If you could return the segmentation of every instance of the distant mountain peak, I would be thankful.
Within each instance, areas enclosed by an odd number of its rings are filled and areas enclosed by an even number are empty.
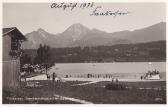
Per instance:
[[[37,32],[45,33],[49,33],[47,31],[41,28],[40,28],[36,30],[38,31]]]
[[[88,28],[83,25],[79,23],[76,23],[72,25],[65,31],[77,31],[82,30],[80,31],[85,30],[90,30]]]
[[[44,29],[40,28],[38,29],[36,30],[38,31],[46,31]]]
[[[48,31],[47,33],[44,29],[40,28],[38,30],[37,28],[37,33],[43,37],[44,38],[48,38],[46,37],[48,33]]]
[[[80,23],[76,23],[70,26],[71,27],[84,27],[87,28],[85,26]]]
[[[77,23],[72,25],[68,28],[68,29],[63,32],[63,35],[66,36],[71,36],[73,40],[74,41],[78,40],[85,36],[89,31],[90,33],[90,29],[89,29],[83,25],[79,23]]]

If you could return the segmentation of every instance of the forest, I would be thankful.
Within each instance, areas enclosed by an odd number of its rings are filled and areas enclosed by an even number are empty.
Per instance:
[[[153,42],[144,43],[130,44],[122,44],[110,46],[104,46],[84,47],[77,47],[57,48],[52,48],[48,47],[50,51],[48,52],[49,56],[47,60],[51,63],[88,63],[95,62],[93,63],[99,62],[97,63],[110,62],[165,62],[166,60],[166,41],[155,41]],[[30,57],[29,58],[31,63],[36,63],[37,61],[37,50],[33,49],[26,49],[28,50],[24,50],[24,54],[25,54]]]

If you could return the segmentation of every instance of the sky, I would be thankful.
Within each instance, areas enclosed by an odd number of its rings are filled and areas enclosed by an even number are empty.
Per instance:
[[[90,29],[96,28],[97,29],[111,33],[111,32],[115,32],[125,30],[133,30],[143,28],[163,21],[164,23],[166,20],[166,4],[162,3],[94,3],[93,7],[83,9],[79,8],[80,4],[78,3],[76,8],[74,8],[71,12],[71,10],[67,8],[64,10],[61,8],[51,8],[52,3],[3,3],[3,26],[4,28],[11,27],[16,27],[24,34],[29,33],[38,29],[41,28],[47,31],[47,32],[55,34],[60,33],[66,30],[67,28],[73,24],[77,23],[81,23],[82,24]],[[97,10],[97,12],[104,12],[108,11],[115,12],[118,10],[121,12],[129,12],[129,14],[114,17],[109,15],[107,16],[90,16],[98,5],[102,7]]]

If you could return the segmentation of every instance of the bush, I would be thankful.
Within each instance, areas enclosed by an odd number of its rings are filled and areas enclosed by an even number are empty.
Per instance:
[[[123,84],[117,83],[109,83],[111,84],[107,84],[105,87],[106,89],[111,90],[125,90],[126,88],[127,87]]]

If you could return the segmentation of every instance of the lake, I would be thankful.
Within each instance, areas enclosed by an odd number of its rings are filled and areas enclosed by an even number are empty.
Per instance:
[[[166,69],[166,63],[164,62],[151,62],[153,63],[145,62],[122,62],[118,63],[114,62],[116,63],[57,63],[49,71],[50,73],[55,72],[56,74],[61,76],[70,75],[78,77],[82,76],[80,75],[85,75],[85,76],[90,73],[91,74],[101,74],[103,75],[108,74],[119,75],[125,77],[124,74],[127,75],[127,79],[128,78],[131,78],[133,77],[129,75],[133,75],[135,76],[134,77],[135,79],[136,77],[135,75],[139,75],[145,74],[149,70],[155,70],[155,69],[164,75],[165,75]],[[131,77],[128,77],[128,74],[129,76]]]

